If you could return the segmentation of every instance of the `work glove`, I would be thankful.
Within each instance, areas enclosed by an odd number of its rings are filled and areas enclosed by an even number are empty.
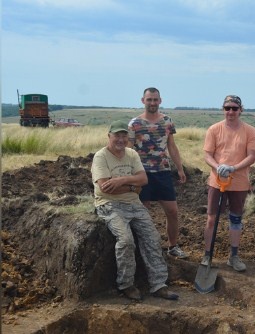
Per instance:
[[[222,164],[217,167],[217,172],[219,175],[220,176],[226,178],[232,173],[236,170],[235,169],[233,166],[225,165],[227,164]]]

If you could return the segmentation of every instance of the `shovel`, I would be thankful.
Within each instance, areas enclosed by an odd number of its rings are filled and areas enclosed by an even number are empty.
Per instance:
[[[210,254],[209,261],[207,266],[201,264],[199,265],[195,279],[195,287],[198,292],[204,294],[208,293],[214,290],[215,283],[217,278],[218,267],[212,266],[212,260],[216,236],[219,220],[222,205],[223,197],[226,187],[230,185],[232,176],[228,177],[227,181],[221,181],[219,175],[217,177],[217,182],[220,188],[220,197],[219,202],[218,211],[216,215],[211,243],[210,250]]]

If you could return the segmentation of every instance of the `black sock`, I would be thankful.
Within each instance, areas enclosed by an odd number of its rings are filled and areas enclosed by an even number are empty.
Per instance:
[[[231,256],[236,256],[238,252],[238,247],[235,247],[231,246]]]

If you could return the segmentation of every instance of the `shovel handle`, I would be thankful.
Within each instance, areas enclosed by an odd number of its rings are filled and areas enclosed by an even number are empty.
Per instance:
[[[225,192],[225,190],[231,183],[233,177],[230,174],[228,177],[225,182],[224,180],[223,182],[222,178],[221,180],[219,174],[217,174],[217,184],[218,184],[220,188],[220,192]]]

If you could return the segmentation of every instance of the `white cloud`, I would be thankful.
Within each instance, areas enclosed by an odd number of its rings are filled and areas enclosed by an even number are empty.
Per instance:
[[[80,9],[86,8],[90,9],[97,8],[106,8],[117,7],[118,5],[115,0],[14,0],[18,3],[22,3],[30,5],[36,5],[53,7],[64,8],[69,8],[67,7],[76,8],[82,8]]]
[[[183,6],[187,6],[195,9],[199,11],[204,12],[204,11],[209,12],[213,10],[217,10],[222,9],[229,5],[229,4],[233,3],[233,0],[209,0],[211,1],[203,0],[179,0],[180,2]]]
[[[151,40],[151,35],[143,35],[121,34],[117,36],[118,44],[114,38],[112,42],[104,43],[92,41],[84,41],[63,37],[57,39],[57,41],[40,38],[22,37],[16,34],[6,33],[3,40],[5,46],[3,54],[3,62],[12,66],[15,62],[17,51],[18,50],[20,56],[19,63],[23,62],[21,68],[30,64],[34,61],[34,67],[38,63],[51,69],[64,67],[66,71],[68,67],[73,71],[87,70],[100,73],[106,72],[117,71],[124,73],[133,69],[141,73],[148,68],[152,68],[156,66],[158,72],[167,73],[177,73],[181,74],[190,73],[196,74],[203,73],[242,73],[255,74],[255,58],[254,60],[255,46],[235,43],[216,44],[218,43],[188,44],[183,44],[172,41],[161,39],[155,39]],[[47,49],[47,54],[43,51]]]
[[[243,15],[248,16],[254,11],[254,0],[244,0],[246,1],[240,0],[178,0],[181,5],[185,8],[186,7],[192,10],[199,15],[204,15],[214,17],[216,20],[223,17],[235,17],[240,19]]]

